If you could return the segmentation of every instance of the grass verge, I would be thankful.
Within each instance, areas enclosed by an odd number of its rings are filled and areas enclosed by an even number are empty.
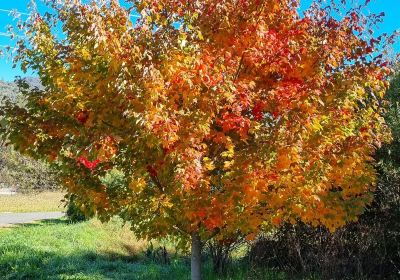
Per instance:
[[[0,213],[5,212],[43,212],[64,211],[64,205],[61,201],[65,194],[62,192],[40,192],[42,193],[23,194],[19,194],[7,196],[0,196]]]

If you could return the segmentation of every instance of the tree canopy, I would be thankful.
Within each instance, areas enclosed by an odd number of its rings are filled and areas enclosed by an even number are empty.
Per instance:
[[[380,21],[381,15],[361,16],[357,7],[338,17],[328,8],[315,3],[301,17],[298,11],[299,1],[251,0],[151,0],[131,1],[132,9],[122,7],[118,1],[93,1],[88,4],[79,1],[47,1],[53,12],[42,15],[34,11],[23,27],[27,37],[19,45],[16,60],[39,74],[44,89],[26,92],[27,104],[24,108],[9,103],[2,108],[6,125],[2,127],[3,137],[23,153],[52,163],[69,192],[79,196],[83,208],[105,220],[116,214],[132,223],[132,229],[139,237],[156,238],[199,232],[203,240],[212,236],[223,238],[239,233],[251,237],[260,230],[299,220],[312,225],[323,225],[333,230],[356,218],[371,200],[376,178],[372,155],[378,146],[391,138],[382,116],[381,102],[388,84],[384,77],[391,72],[379,49],[389,38],[372,36],[371,25]],[[118,184],[105,184],[105,178],[112,173],[119,174]],[[134,10],[141,16],[137,21],[129,15]]]

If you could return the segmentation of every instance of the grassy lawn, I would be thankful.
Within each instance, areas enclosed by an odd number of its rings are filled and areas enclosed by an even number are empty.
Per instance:
[[[69,224],[63,219],[44,222],[37,224],[25,225],[14,228],[6,228],[0,229],[0,279],[109,279],[122,280],[126,279],[165,280],[172,280],[189,279],[189,260],[187,256],[176,254],[171,246],[167,247],[172,261],[169,265],[161,264],[144,253],[149,246],[148,242],[137,241],[127,227],[122,227],[120,222],[114,221],[104,225],[96,220],[75,224]],[[223,279],[252,279],[256,280],[269,279],[273,280],[286,279],[283,274],[268,272],[252,272],[250,276],[241,270],[239,266],[235,266],[233,276]],[[204,280],[220,279],[212,275],[210,265],[205,265]]]
[[[64,211],[64,204],[60,202],[64,196],[64,192],[40,192],[42,193],[24,194],[19,194],[8,196],[0,196],[0,213],[5,212],[41,212]]]

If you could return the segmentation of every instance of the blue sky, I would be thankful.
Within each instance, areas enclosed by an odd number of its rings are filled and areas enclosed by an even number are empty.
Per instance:
[[[369,7],[366,11],[376,13],[385,12],[385,20],[376,31],[376,34],[386,33],[390,33],[396,30],[400,30],[400,0],[371,0]],[[9,10],[17,10],[22,13],[26,13],[28,12],[27,6],[30,1],[28,0],[16,0],[10,1],[0,0],[0,48],[10,44],[9,38],[4,34],[6,31],[6,26],[13,23],[13,18],[9,14]],[[11,63],[4,58],[0,58],[0,80],[12,81],[16,75],[23,75],[19,69],[13,69]],[[303,9],[310,4],[311,0],[303,0],[301,4]],[[395,45],[396,51],[400,52],[400,42]],[[44,10],[44,6],[39,4],[39,10]],[[22,14],[21,17],[25,19],[28,15]],[[364,0],[359,0],[363,2]]]

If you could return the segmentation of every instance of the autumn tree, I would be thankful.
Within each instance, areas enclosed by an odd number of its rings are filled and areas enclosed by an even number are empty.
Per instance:
[[[53,12],[41,15],[34,10],[28,21],[22,25],[26,38],[19,42],[15,59],[25,69],[36,70],[44,87],[40,92],[27,92],[27,105],[22,108],[9,103],[2,108],[5,122],[2,136],[24,154],[50,162],[58,173],[69,193],[76,194],[85,212],[96,213],[103,222],[116,214],[131,223],[133,232],[143,238],[179,237],[192,243],[192,279],[200,279],[200,252],[202,242],[212,237],[220,240],[240,234],[251,238],[261,230],[300,220],[311,225],[322,225],[334,230],[349,221],[354,221],[371,199],[376,177],[372,155],[377,147],[390,138],[382,116],[381,101],[387,85],[385,78],[389,71],[379,50],[390,37],[372,37],[371,25],[380,21],[382,15],[362,16],[358,7],[340,15],[331,7],[314,4],[301,17],[298,10],[299,0],[251,0],[130,0],[130,9],[120,5],[118,1],[94,1],[88,4],[78,0],[47,1]],[[104,185],[104,179],[111,172],[122,174],[118,184]],[[134,12],[140,15],[138,20],[131,16]]]

